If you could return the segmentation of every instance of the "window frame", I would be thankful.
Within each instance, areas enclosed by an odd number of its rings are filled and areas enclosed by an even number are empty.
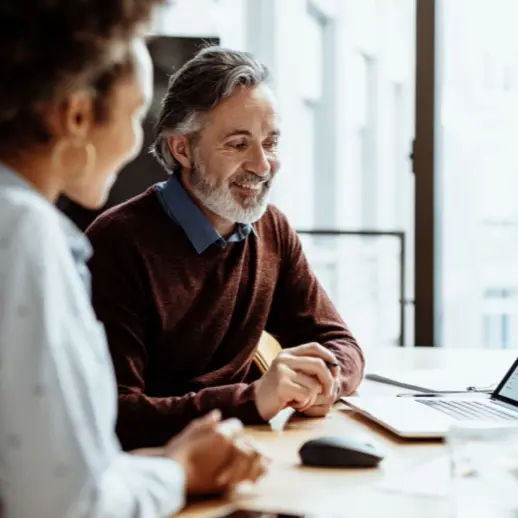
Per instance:
[[[412,155],[415,178],[415,274],[414,282],[415,304],[414,345],[419,346],[441,346],[442,319],[440,297],[441,275],[442,273],[440,247],[441,242],[439,218],[441,213],[440,200],[440,184],[438,159],[441,155],[437,121],[440,89],[436,87],[441,83],[438,76],[437,57],[441,40],[437,32],[437,21],[439,14],[440,4],[439,0],[417,0],[416,11],[416,53],[415,134]]]

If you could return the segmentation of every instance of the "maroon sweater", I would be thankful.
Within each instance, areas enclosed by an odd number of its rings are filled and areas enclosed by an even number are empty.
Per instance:
[[[104,323],[117,377],[119,394],[119,414],[117,430],[124,449],[161,445],[193,419],[215,408],[220,408],[225,417],[235,416],[247,423],[262,423],[254,402],[252,361],[255,347],[263,330],[271,332],[285,348],[315,341],[327,347],[339,358],[341,395],[351,394],[362,378],[364,361],[360,348],[316,279],[305,258],[297,235],[281,212],[272,206],[254,226],[256,231],[243,241],[229,244],[224,249],[213,245],[199,256],[181,228],[170,220],[159,203],[154,190],[150,190],[104,214],[87,231],[95,251],[91,263],[94,306],[99,319]]]

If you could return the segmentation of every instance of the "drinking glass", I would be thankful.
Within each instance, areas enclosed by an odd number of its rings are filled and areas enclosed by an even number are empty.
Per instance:
[[[450,460],[452,489],[451,500],[455,518],[518,518],[518,425],[497,425],[486,423],[471,424],[465,422],[452,426],[447,436],[447,441]]]

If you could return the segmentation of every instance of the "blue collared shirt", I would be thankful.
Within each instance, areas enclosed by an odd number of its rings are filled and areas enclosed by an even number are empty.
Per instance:
[[[223,249],[228,243],[235,242],[239,242],[245,240],[251,233],[255,234],[255,230],[251,224],[244,224],[238,223],[234,232],[226,239],[222,237],[202,211],[194,202],[186,191],[177,177],[173,174],[167,181],[157,184],[156,191],[160,202],[163,208],[172,221],[181,227],[198,254],[201,254],[215,243]]]

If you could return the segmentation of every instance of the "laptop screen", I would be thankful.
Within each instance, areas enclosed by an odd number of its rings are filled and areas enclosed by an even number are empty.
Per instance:
[[[493,397],[514,405],[518,406],[518,359],[517,359],[502,380],[494,392]]]
[[[515,368],[500,390],[498,394],[502,396],[512,400],[518,402],[518,368]]]

